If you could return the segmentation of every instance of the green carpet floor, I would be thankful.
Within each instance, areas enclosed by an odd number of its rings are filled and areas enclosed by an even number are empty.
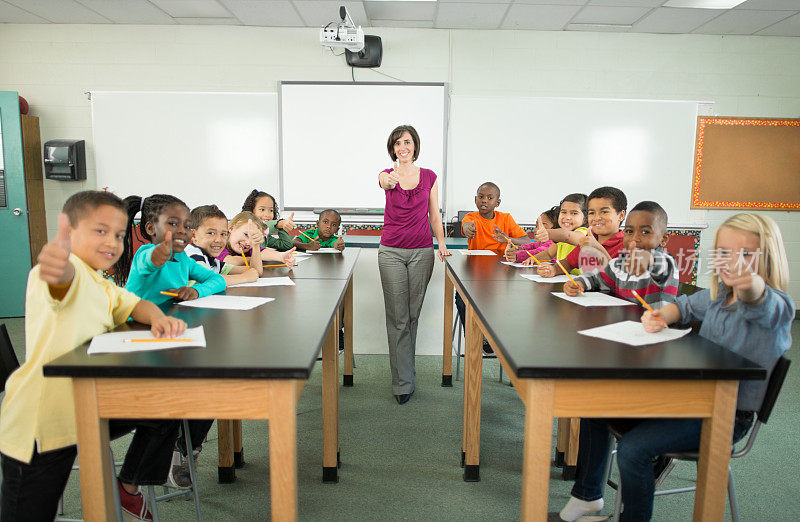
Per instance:
[[[316,367],[298,403],[298,499],[300,520],[513,520],[519,517],[524,409],[512,388],[498,382],[498,362],[488,359],[484,365],[480,483],[463,483],[460,462],[462,399],[462,382],[456,382],[453,388],[441,388],[441,357],[417,357],[417,390],[408,404],[399,407],[391,395],[388,356],[356,356],[355,387],[340,389],[340,437],[342,463],[337,484],[322,484],[321,365]],[[763,429],[751,454],[733,463],[742,520],[800,520],[800,362],[791,369],[771,422]],[[269,513],[267,433],[267,422],[245,421],[243,430],[246,466],[238,470],[235,484],[217,484],[216,427],[212,428],[199,460],[200,493],[203,518],[208,521],[264,520]],[[691,520],[693,496],[684,494],[656,499],[654,521]],[[553,467],[551,473],[549,510],[553,521],[568,497],[571,484],[560,479],[560,469]],[[193,502],[178,499],[158,504],[161,521],[180,521],[193,519]],[[81,517],[77,472],[73,474],[65,494],[65,516]],[[669,478],[665,486],[680,487],[694,483],[694,465],[681,462]],[[23,344],[22,319],[6,320],[20,356]],[[123,438],[112,444],[117,460],[122,458],[129,439]],[[608,489],[606,514],[613,504],[614,492]],[[788,357],[797,359],[797,340]],[[799,339],[800,325],[794,323],[794,339]]]

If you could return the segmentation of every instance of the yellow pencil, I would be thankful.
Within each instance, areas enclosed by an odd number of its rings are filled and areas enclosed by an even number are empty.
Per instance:
[[[192,342],[194,339],[182,338],[155,338],[151,339],[147,338],[148,339],[125,339],[124,342]]]
[[[636,297],[647,310],[654,314],[662,323],[665,327],[669,327],[668,326],[664,320],[660,316],[656,315],[655,314],[655,312],[647,302],[634,290],[632,290],[632,294]]]
[[[249,270],[249,265],[245,254],[243,248],[241,251],[242,258],[243,257],[246,268]]]
[[[303,232],[298,230],[299,233],[304,236],[311,241],[316,241],[314,240],[316,239],[312,238]]]
[[[529,256],[537,265],[541,265],[541,262],[537,259],[535,258],[533,254],[530,253],[530,251],[526,251],[526,252]]]
[[[282,264],[271,264],[263,265],[263,268],[270,268],[280,267],[284,267],[288,266],[284,263]]]
[[[179,295],[178,294],[173,292],[161,291],[160,294],[173,297],[179,297]]]
[[[575,286],[579,288],[579,293],[583,293],[583,289],[581,285],[580,287],[571,276],[564,268],[561,264],[558,259],[555,259],[555,263],[559,266],[564,273]]]

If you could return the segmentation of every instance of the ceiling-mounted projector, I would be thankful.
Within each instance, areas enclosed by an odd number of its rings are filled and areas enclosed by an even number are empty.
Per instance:
[[[365,36],[361,27],[356,27],[345,7],[341,5],[339,14],[341,18],[341,22],[331,22],[324,26],[320,30],[320,42],[322,46],[343,48],[352,52],[358,52],[363,50],[365,45]]]

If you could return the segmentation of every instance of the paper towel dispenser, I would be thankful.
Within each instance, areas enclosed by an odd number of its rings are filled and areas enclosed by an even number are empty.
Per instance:
[[[44,146],[44,154],[45,178],[50,179],[68,181],[86,180],[85,140],[67,140],[61,139],[47,141]]]

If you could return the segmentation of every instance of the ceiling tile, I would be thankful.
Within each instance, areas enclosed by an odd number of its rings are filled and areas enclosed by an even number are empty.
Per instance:
[[[438,4],[455,3],[472,3],[495,4],[510,4],[515,0],[437,0]],[[562,0],[550,0],[550,2],[556,1],[560,2]]]
[[[294,4],[300,15],[308,27],[320,27],[332,21],[336,22],[340,21],[339,12],[339,6],[345,6],[353,21],[356,26],[368,26],[370,22],[366,14],[364,7],[363,2],[359,1],[313,0],[294,0]]]
[[[55,23],[109,23],[112,21],[73,0],[4,0],[8,3],[14,5],[40,17]]]
[[[291,3],[287,0],[265,2],[262,0],[219,0],[225,7],[245,25],[260,26],[285,27],[304,27],[305,25],[297,12]]]
[[[800,1],[796,0],[749,0],[737,6],[735,9],[756,10],[800,10]]]
[[[0,23],[48,23],[47,19],[40,17],[13,5],[0,1]]]
[[[508,8],[508,3],[496,3],[492,4],[480,3],[471,4],[465,3],[441,3],[437,12],[437,16],[435,20],[435,27],[441,28],[493,29],[498,27]]]
[[[635,7],[588,6],[581,10],[573,19],[571,23],[586,24],[633,24],[651,10],[649,8]]]
[[[710,20],[720,15],[723,11],[711,9],[677,8],[658,8],[633,25],[633,31],[645,33],[688,33],[699,27]]]
[[[563,29],[576,13],[580,10],[580,6],[538,5],[514,4],[513,3],[501,27],[505,29],[557,30]]]
[[[694,33],[703,34],[738,34],[743,35],[752,34],[790,16],[790,12],[782,11],[729,10],[718,17],[712,20],[695,30]]]
[[[204,17],[199,18],[185,17],[177,17],[173,19],[178,23],[184,25],[243,25],[237,18],[228,17],[224,18]]]
[[[371,1],[366,1],[364,4],[369,19],[374,21],[375,19],[388,20],[432,20],[436,11],[436,2],[391,1],[393,2]]]
[[[174,18],[221,18],[230,17],[231,15],[223,5],[215,0],[148,0]]]
[[[586,5],[591,6],[605,6],[628,7],[659,7],[667,0],[588,0]],[[561,0],[553,0],[554,2],[561,3]]]
[[[147,0],[79,0],[81,4],[93,10],[112,21],[116,23],[129,24],[150,24],[154,25],[171,24],[175,23],[173,18]]]
[[[371,27],[384,27],[407,28],[433,28],[433,20],[391,20],[371,19]]]
[[[584,6],[587,2],[587,0],[515,0],[514,4],[542,5],[555,5],[564,6],[568,5],[573,6]]]
[[[762,35],[783,36],[791,36],[800,37],[800,14],[796,14],[764,29],[754,34]]]

